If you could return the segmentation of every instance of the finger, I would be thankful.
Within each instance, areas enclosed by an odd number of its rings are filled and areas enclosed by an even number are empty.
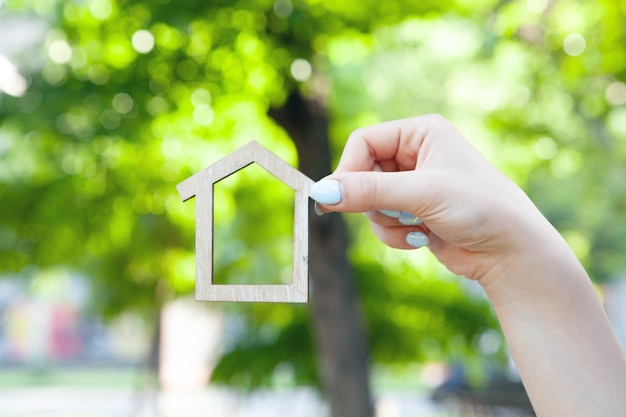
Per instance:
[[[390,247],[398,249],[414,249],[426,246],[429,244],[428,231],[422,228],[396,227],[386,227],[376,224],[372,224],[372,229],[377,238]]]
[[[364,213],[369,220],[380,225],[392,227],[395,226],[416,226],[422,224],[422,220],[418,217],[410,213],[397,210],[375,210]]]
[[[438,115],[430,115],[387,122],[355,130],[350,136],[345,146],[336,172],[351,171],[371,171],[376,164],[382,166],[384,171],[414,169],[421,146],[426,137],[433,132],[444,132],[454,128],[448,121]]]
[[[428,178],[417,171],[403,171],[401,172],[344,172],[336,173],[314,184],[311,189],[311,197],[322,205],[328,210],[346,212],[366,212],[374,210],[400,210],[420,218],[420,214],[427,213],[424,204],[430,200],[431,189],[428,185]]]

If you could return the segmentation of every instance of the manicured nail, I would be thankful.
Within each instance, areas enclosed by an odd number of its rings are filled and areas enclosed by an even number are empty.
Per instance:
[[[411,246],[414,248],[420,248],[425,246],[428,245],[429,241],[428,237],[423,233],[421,232],[412,232],[406,235],[406,242]]]
[[[322,216],[325,214],[326,214],[319,206],[318,202],[316,201],[315,200],[314,207],[314,211],[317,215],[321,217]]]
[[[404,212],[401,212],[398,218],[399,222],[404,225],[411,226],[418,225],[422,223],[422,220],[412,214]]]
[[[333,205],[341,202],[341,187],[340,183],[336,180],[330,179],[324,179],[314,184],[311,188],[311,198],[321,204]]]
[[[399,218],[401,213],[400,211],[394,210],[379,210],[380,213],[386,216],[393,218]]]

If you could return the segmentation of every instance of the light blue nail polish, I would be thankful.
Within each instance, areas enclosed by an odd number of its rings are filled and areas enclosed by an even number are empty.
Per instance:
[[[321,204],[333,205],[340,203],[342,198],[341,193],[341,187],[340,183],[336,180],[328,179],[324,179],[314,184],[311,188],[311,198]]]
[[[321,217],[322,216],[325,214],[326,214],[319,206],[318,202],[316,201],[314,204],[314,211],[317,215]]]
[[[399,222],[404,225],[411,226],[418,225],[422,223],[422,220],[412,214],[404,212],[401,212],[398,218]]]
[[[386,216],[393,218],[399,218],[401,213],[400,211],[394,210],[379,210],[379,212]]]
[[[428,245],[429,241],[428,237],[423,233],[421,232],[412,232],[408,234],[407,233],[406,240],[407,244],[414,248],[420,248]]]

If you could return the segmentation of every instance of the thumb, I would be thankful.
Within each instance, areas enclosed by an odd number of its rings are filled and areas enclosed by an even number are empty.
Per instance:
[[[423,178],[415,171],[389,172],[379,172],[367,171],[365,172],[337,172],[321,180],[313,185],[311,189],[311,198],[330,211],[349,212],[365,212],[375,210],[395,210],[406,211],[416,215],[417,202],[421,200],[426,189],[423,184]]]

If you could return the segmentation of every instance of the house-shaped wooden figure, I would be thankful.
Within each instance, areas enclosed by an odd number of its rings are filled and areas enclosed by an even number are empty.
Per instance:
[[[281,302],[304,303],[308,301],[308,218],[310,189],[313,181],[257,142],[252,141],[177,185],[178,191],[183,201],[196,197],[196,299],[202,301],[271,302]],[[213,198],[214,184],[255,162],[295,191],[292,278],[291,285],[231,285],[213,284],[213,251],[214,245],[213,224],[214,204]]]

